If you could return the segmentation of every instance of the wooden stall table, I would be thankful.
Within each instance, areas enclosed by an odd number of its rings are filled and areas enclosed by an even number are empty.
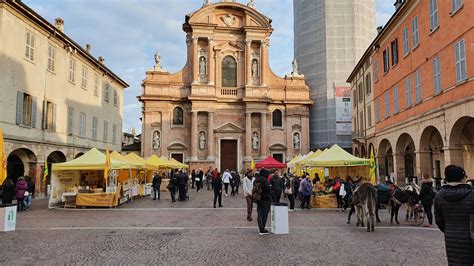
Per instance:
[[[76,206],[95,207],[114,207],[118,206],[118,198],[115,193],[77,193],[76,200]]]
[[[336,194],[332,193],[330,194],[317,196],[313,196],[312,199],[312,205],[311,203],[312,208],[338,208]]]
[[[63,192],[61,196],[62,200],[64,203],[64,208],[68,207],[72,207],[75,208],[76,206],[76,197],[77,193],[75,192]]]

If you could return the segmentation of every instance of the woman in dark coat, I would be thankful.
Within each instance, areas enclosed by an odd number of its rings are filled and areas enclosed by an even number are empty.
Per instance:
[[[17,211],[20,212],[24,210],[23,202],[25,197],[25,192],[27,191],[28,187],[27,183],[24,177],[20,177],[17,182],[16,187],[16,191],[17,207]]]
[[[2,204],[11,204],[15,196],[15,186],[11,178],[6,178],[2,185]]]
[[[419,197],[425,213],[426,213],[428,219],[429,225],[425,225],[425,227],[432,227],[433,223],[433,218],[432,211],[433,201],[435,197],[436,193],[433,190],[433,180],[431,179],[429,174],[425,173],[423,175],[423,179],[421,182],[421,186],[420,193]]]
[[[470,233],[470,213],[474,213],[474,191],[469,185],[465,183],[466,175],[462,168],[454,165],[450,165],[445,168],[445,176],[448,183],[442,187],[440,191],[435,198],[435,220],[440,230],[444,233],[446,249],[448,261],[450,265],[474,265],[474,247]]]

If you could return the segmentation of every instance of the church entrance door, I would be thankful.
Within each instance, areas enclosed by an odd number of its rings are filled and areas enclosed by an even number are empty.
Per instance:
[[[221,172],[225,171],[227,169],[237,171],[237,162],[238,158],[237,149],[237,140],[221,140],[220,151],[220,168]]]

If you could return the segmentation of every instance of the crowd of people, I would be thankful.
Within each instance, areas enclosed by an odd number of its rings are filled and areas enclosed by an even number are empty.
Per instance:
[[[7,177],[2,184],[2,204],[12,204],[14,200],[16,200],[17,206],[17,211],[19,212],[24,211],[30,208],[34,194],[35,190],[35,184],[32,178],[28,176],[20,176],[15,183],[11,177]]]

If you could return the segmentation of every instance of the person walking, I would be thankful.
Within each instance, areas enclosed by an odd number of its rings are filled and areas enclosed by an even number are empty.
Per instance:
[[[201,190],[203,186],[202,183],[203,185],[203,180],[204,174],[201,168],[199,168],[199,170],[196,174],[196,191],[199,192],[200,188]]]
[[[185,173],[181,170],[179,170],[177,180],[178,178],[178,189],[179,195],[178,200],[181,201],[185,201],[186,199],[186,188],[188,177],[187,179],[187,174]]]
[[[231,174],[228,169],[226,169],[223,174],[222,176],[222,180],[224,184],[225,192],[225,196],[228,196],[228,189],[230,182],[232,178]]]
[[[217,176],[212,179],[212,184],[214,195],[213,203],[213,207],[216,208],[216,204],[217,202],[219,203],[219,207],[223,207],[222,202],[222,179],[220,175],[218,174]]]
[[[192,189],[196,188],[195,187],[196,177],[196,172],[194,168],[191,173],[191,175]]]
[[[31,205],[35,190],[35,184],[32,177],[28,176],[25,176],[25,181],[27,182],[27,186],[28,196],[25,196],[24,201],[24,208],[25,210],[29,209],[30,205]]]
[[[252,221],[252,210],[253,206],[252,197],[253,183],[255,179],[253,174],[252,171],[248,171],[245,176],[243,180],[243,187],[244,195],[246,199],[247,209],[247,219],[248,221]]]
[[[307,175],[305,175],[305,176],[301,183],[303,200],[301,205],[301,209],[310,209],[310,200],[311,196],[312,188],[310,181]]]
[[[11,204],[15,196],[15,185],[12,180],[11,178],[7,177],[3,183],[2,184],[2,204]]]
[[[157,172],[156,171],[154,177],[153,175],[152,185],[154,192],[154,199],[152,200],[156,200],[158,198],[159,201],[160,199],[160,189],[162,180],[162,176]]]
[[[271,192],[272,202],[277,203],[279,203],[283,189],[284,185],[284,183],[280,176],[279,175],[278,171],[275,171],[270,180],[270,184]]]
[[[435,220],[438,227],[444,234],[447,257],[449,265],[474,265],[474,244],[470,229],[470,215],[474,214],[474,191],[472,187],[466,183],[466,173],[461,167],[453,165],[448,165],[445,169],[445,177],[448,183],[442,187],[436,196],[434,202]]]
[[[283,177],[284,183],[284,193],[288,199],[289,203],[290,201],[290,205],[289,207],[290,211],[294,211],[295,200],[294,197],[293,180],[286,174],[284,174],[284,179]]]
[[[212,186],[212,169],[210,166],[209,169],[206,173],[206,182],[207,190],[211,190]]]
[[[167,187],[170,193],[171,198],[172,202],[176,202],[175,198],[176,190],[178,187],[178,173],[173,173],[175,174],[171,175],[169,183]]]
[[[433,190],[433,181],[428,173],[424,173],[423,176],[422,174],[423,178],[421,181],[421,187],[419,196],[424,212],[425,212],[428,219],[429,224],[423,226],[427,227],[432,227],[433,225],[433,218],[432,211],[433,201],[436,195],[436,194]]]
[[[240,178],[239,174],[234,171],[232,171],[231,174],[232,178],[230,183],[231,187],[231,195],[234,196],[237,194],[238,194],[238,188],[240,185]]]
[[[343,181],[344,186],[345,194],[342,199],[343,205],[343,209],[341,210],[345,213],[347,209],[352,203],[353,185],[350,176],[347,176],[344,182]]]
[[[268,182],[268,177],[271,173],[265,169],[261,169],[258,176],[254,181],[254,186],[257,186],[257,188],[260,192],[260,200],[257,201],[257,219],[259,230],[259,235],[268,235],[269,233],[265,228],[268,215],[270,211],[271,203],[271,199],[270,186]]]
[[[16,191],[17,207],[17,211],[20,212],[24,210],[23,202],[26,195],[24,194],[28,194],[28,186],[26,181],[24,177],[22,175],[18,180],[16,186]]]

